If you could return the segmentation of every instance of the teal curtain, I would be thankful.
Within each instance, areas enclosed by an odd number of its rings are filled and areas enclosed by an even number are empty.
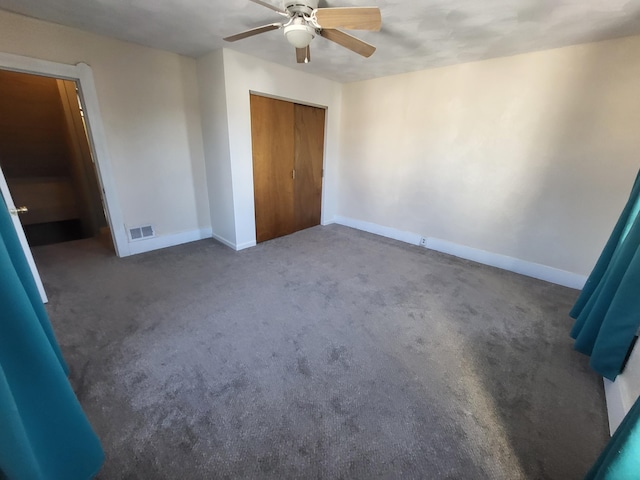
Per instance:
[[[640,397],[626,416],[593,466],[587,474],[584,480],[637,480],[640,476]]]
[[[0,422],[0,478],[20,480],[71,480],[92,478],[102,465],[104,457],[100,443],[83,412],[67,378],[67,369],[56,341],[43,304],[19,242],[3,198],[0,196]]]
[[[591,367],[603,376],[613,381],[622,369],[627,354],[640,324],[640,172],[636,179],[629,199],[616,225],[614,230],[570,314],[576,321],[570,334],[575,340],[575,349],[591,357],[590,362]]]

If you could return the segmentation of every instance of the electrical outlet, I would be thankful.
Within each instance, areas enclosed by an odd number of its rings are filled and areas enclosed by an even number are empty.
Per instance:
[[[425,247],[427,246],[427,239],[426,237],[422,237],[421,236],[419,245]]]

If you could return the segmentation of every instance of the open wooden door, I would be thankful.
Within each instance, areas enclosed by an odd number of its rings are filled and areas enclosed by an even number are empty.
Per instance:
[[[251,113],[256,239],[258,243],[320,224],[321,216],[323,152],[325,112],[323,109],[251,94]]]
[[[22,207],[16,207],[11,196],[8,186],[1,168],[0,169],[0,193],[4,199],[4,201],[11,214],[12,220],[19,240],[30,268],[37,286],[39,292],[42,299],[43,303],[47,303],[48,301],[42,282],[25,235],[22,225],[18,216]]]

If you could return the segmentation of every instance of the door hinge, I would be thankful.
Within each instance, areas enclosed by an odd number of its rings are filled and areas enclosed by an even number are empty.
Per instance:
[[[296,172],[294,168],[292,171],[292,179],[294,179],[295,181],[296,176]]]

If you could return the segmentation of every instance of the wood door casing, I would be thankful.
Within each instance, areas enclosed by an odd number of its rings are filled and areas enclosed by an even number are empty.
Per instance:
[[[294,162],[295,174],[294,195],[294,203],[296,231],[319,225],[321,221],[322,182],[325,114],[324,109],[297,104],[294,105],[295,123],[294,129],[295,133],[294,144],[295,149]]]
[[[250,98],[254,187],[256,231],[256,241],[260,242],[295,232],[294,191],[294,180],[292,174],[294,166],[294,103],[274,99],[251,94]]]
[[[75,186],[75,190],[81,199],[79,207],[82,215],[82,228],[86,237],[97,236],[102,228],[107,226],[102,199],[100,192],[101,188],[98,182],[96,169],[92,159],[91,151],[79,105],[75,82],[68,80],[56,79],[64,114],[67,141],[69,148],[69,158],[70,172]]]

